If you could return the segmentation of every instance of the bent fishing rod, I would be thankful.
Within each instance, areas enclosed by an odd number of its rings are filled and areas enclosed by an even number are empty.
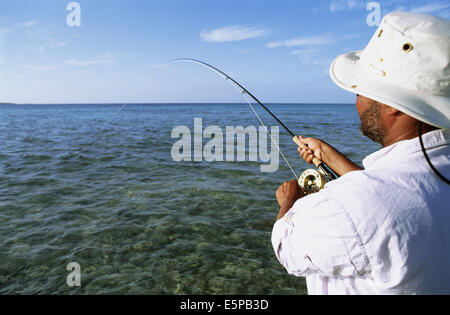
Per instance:
[[[232,82],[233,87],[237,88],[239,92],[245,96],[243,97],[249,96],[277,121],[277,123],[293,137],[293,141],[302,149],[309,149],[306,145],[302,143],[298,137],[270,110],[257,98],[238,82],[224,72],[209,64],[199,60],[188,58],[180,58],[169,61],[168,64],[176,62],[190,62],[199,64],[211,70],[228,81]],[[325,183],[335,180],[336,176],[330,171],[328,166],[323,161],[316,157],[313,160],[313,164],[317,167],[318,171],[310,170],[305,171],[300,178],[296,176],[299,181],[299,185],[304,189],[306,194],[317,192],[324,187]],[[267,132],[271,137],[274,144],[273,138],[248,99],[246,98],[250,106],[258,118],[261,124],[265,127]],[[295,173],[286,158],[282,155],[295,175]],[[279,148],[278,144],[275,145]],[[281,154],[281,150],[279,149]]]

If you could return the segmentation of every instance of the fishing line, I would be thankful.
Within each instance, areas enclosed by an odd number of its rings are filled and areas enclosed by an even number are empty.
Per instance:
[[[249,96],[277,121],[279,125],[283,127],[293,138],[293,140],[300,148],[307,149],[306,145],[302,143],[298,136],[297,136],[275,115],[261,102],[243,86],[235,80],[225,73],[217,68],[199,60],[187,58],[180,58],[172,60],[161,66],[148,78],[144,82],[138,89],[139,91],[143,87],[158,74],[169,65],[176,62],[189,62],[199,64],[213,71],[220,77],[227,81],[239,92],[243,95],[248,104],[271,139],[273,144],[276,146],[282,157],[306,194],[314,193],[319,191],[324,187],[326,182],[334,181],[337,178],[335,174],[329,170],[327,165],[322,161],[316,157],[313,160],[313,164],[317,167],[319,171],[313,170],[307,170],[299,177],[296,173],[272,135],[257,112],[247,96]],[[121,107],[113,116],[109,122],[110,122],[127,106],[128,102],[126,102]]]
[[[264,123],[255,109],[249,100],[245,92],[241,93],[246,100],[252,110],[255,114],[261,124],[264,128],[267,134],[270,136],[272,143],[274,143],[281,155],[284,160],[287,164],[291,171],[294,175],[297,180],[298,181],[299,181],[299,177],[296,173],[291,165],[280,148],[279,145],[274,139],[272,135],[269,131],[267,127]]]
[[[244,98],[252,110],[255,114],[260,123],[264,128],[266,132],[269,136],[272,142],[277,148],[280,154],[295,177],[298,182],[299,177],[294,170],[292,166],[284,154],[279,145],[275,140],[272,135],[269,131],[266,125],[261,118],[248,98],[247,94],[251,94],[238,83],[231,78],[227,75],[219,70],[211,66],[197,60],[191,59],[187,59],[183,58],[181,59],[176,59],[169,62],[169,64],[172,63],[182,61],[195,63],[203,66],[210,70],[213,70],[220,77],[224,79],[234,88],[241,94],[242,94]],[[295,136],[279,119],[272,114],[272,118],[273,117],[293,136]]]
[[[106,123],[106,125],[110,124],[124,109],[130,102],[139,92],[143,88],[152,80],[163,70],[164,70],[171,64],[179,61],[183,61],[196,63],[202,65],[210,70],[214,70],[215,73],[225,80],[242,95],[252,110],[255,114],[261,124],[280,153],[280,154],[297,180],[298,182],[299,177],[296,173],[288,160],[282,151],[278,143],[274,139],[272,135],[263,121],[248,98],[246,90],[228,76],[217,69],[210,67],[203,63],[193,59],[175,59],[165,64],[158,66],[158,69],[151,74],[136,90],[135,94],[126,101],[119,109]],[[278,118],[272,115],[293,137],[294,135]],[[238,84],[241,89],[241,91],[238,87],[234,84]]]
[[[232,79],[226,75],[225,75],[219,71],[213,71],[221,77],[224,77],[225,80],[242,95],[256,116],[260,123],[264,128],[266,132],[269,136],[272,142],[276,147],[280,153],[280,154],[297,180],[298,181],[299,181],[299,177],[296,173],[288,160],[282,151],[279,145],[275,140],[272,135],[269,131],[266,125],[261,118],[248,98],[247,93],[245,90],[240,90],[234,83],[233,85],[234,80],[230,80]],[[177,59],[179,60],[174,60],[170,62],[183,61],[191,61],[195,63],[199,63],[192,60],[186,59]],[[199,64],[201,64],[206,67],[210,69],[212,69],[201,63]]]
[[[309,192],[307,193],[313,193],[318,191],[324,187],[325,183],[335,180],[337,177],[334,173],[330,171],[325,163],[316,157],[313,160],[313,164],[317,167],[319,171],[311,170],[304,172],[300,178],[293,172],[299,181],[300,186]],[[275,115],[261,102],[243,86],[224,72],[213,66],[199,60],[187,58],[180,58],[168,62],[171,63],[181,61],[199,64],[213,71],[221,77],[228,81],[241,93],[245,96],[249,96],[255,101],[268,113],[292,136],[294,141],[300,148],[307,149],[308,147],[302,143],[300,139]],[[256,112],[247,97],[246,98],[247,102],[255,113]],[[288,164],[291,169],[290,163],[285,159],[284,154],[282,154],[283,158]],[[279,152],[282,153],[281,149]]]
[[[244,92],[250,96],[254,100],[262,107],[293,137],[297,136],[276,116],[261,102],[251,93],[248,90],[235,80],[222,71],[215,67],[204,62],[195,59],[185,58],[180,58],[178,59],[171,60],[168,64],[176,62],[190,62],[202,65],[203,66],[210,70],[212,70],[221,77],[228,81],[233,82],[236,86],[240,88],[240,93]]]
[[[143,88],[152,80],[163,70],[164,70],[168,67],[170,63],[166,63],[166,64],[159,65],[156,67],[158,67],[148,78],[144,80],[142,84],[137,87],[135,92],[132,97],[128,98],[128,100],[124,103],[122,105],[118,111],[104,124],[109,125],[114,118],[116,118],[124,109],[127,105],[130,105],[130,103]]]

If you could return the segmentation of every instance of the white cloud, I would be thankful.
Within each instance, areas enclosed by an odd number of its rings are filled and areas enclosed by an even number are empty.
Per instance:
[[[288,40],[271,42],[266,45],[270,48],[285,47],[306,46],[321,45],[333,43],[336,39],[333,39],[331,35],[327,34],[323,34],[325,35],[318,35],[310,37],[300,37]]]
[[[73,59],[69,59],[64,62],[68,65],[71,65],[79,67],[86,67],[94,65],[103,64],[109,64],[114,63],[110,60],[81,60]]]
[[[40,54],[44,53],[46,51],[46,47],[41,45],[41,47],[40,45],[37,49],[37,52]]]
[[[299,50],[296,50],[291,52],[292,55],[294,55],[298,56],[303,63],[307,63],[310,62],[317,53],[317,50],[311,49],[303,49]]]
[[[332,12],[341,11],[346,9],[346,2],[344,1],[332,1],[329,7]]]
[[[228,26],[220,28],[210,31],[203,30],[200,35],[202,39],[207,42],[229,42],[261,37],[267,34],[268,32],[267,30],[259,27],[239,26]]]
[[[10,29],[15,29],[23,35],[27,37],[31,41],[33,41],[35,46],[38,45],[37,52],[42,53],[46,51],[51,48],[62,48],[67,46],[67,42],[58,38],[57,39],[55,28],[49,28],[45,27],[41,24],[34,20],[30,20],[20,23],[14,23],[14,27],[10,27]],[[0,28],[0,40],[2,32]]]
[[[42,80],[33,80],[33,84],[35,85],[50,86],[62,86],[65,84],[61,81],[51,80],[44,80],[40,79]]]
[[[390,10],[384,9],[383,12],[383,16],[391,12],[403,12],[408,10],[403,6],[395,6],[397,7],[393,7],[395,8],[391,10],[389,9]]]
[[[13,32],[14,28],[10,27],[5,27],[1,28],[0,26],[0,45],[2,45],[4,40],[6,39],[8,35],[9,35]]]
[[[4,36],[8,35],[13,32],[14,28],[12,27],[4,27],[0,28],[0,36]]]
[[[67,46],[67,42],[57,42],[59,43],[55,43],[54,46],[55,47],[66,47]]]
[[[22,67],[24,68],[31,72],[42,72],[54,70],[57,70],[58,68],[54,66],[50,66],[32,65],[26,65]]]
[[[15,23],[14,25],[19,27],[28,28],[32,27],[38,24],[36,21],[32,20],[29,20],[31,21],[27,21],[22,23]]]
[[[49,46],[42,45],[38,45],[35,50],[38,54],[42,54],[46,52],[47,50],[47,48],[62,48],[66,46],[68,44],[65,42],[54,42],[53,40],[49,40],[49,42],[53,42],[49,44]]]
[[[347,5],[350,10],[355,9],[360,7],[362,2],[360,1],[353,0],[349,0],[348,2],[347,0]]]
[[[107,64],[113,64],[116,56],[113,54],[109,52],[106,53],[89,60],[85,60],[71,59],[65,60],[65,64],[74,66],[79,67],[85,67],[98,65]]]
[[[324,59],[324,58],[320,56],[320,52],[318,50],[312,49],[302,49],[300,50],[296,50],[291,52],[292,55],[294,55],[298,56],[300,60],[303,64],[328,66],[332,63],[330,59]]]
[[[410,9],[411,12],[420,13],[433,13],[437,11],[445,9],[450,7],[450,4],[438,3],[430,3],[425,5],[424,5]]]
[[[364,7],[364,1],[352,0],[334,0],[330,2],[329,8],[331,12],[336,12],[346,10],[353,10],[360,9]]]

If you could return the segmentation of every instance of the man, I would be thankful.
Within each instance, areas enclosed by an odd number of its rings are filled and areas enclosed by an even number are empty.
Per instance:
[[[321,192],[305,197],[295,181],[287,182],[277,190],[277,199],[281,208],[272,235],[272,243],[278,259],[290,274],[307,279],[308,293],[313,294],[450,294],[450,288],[450,146],[450,21],[426,15],[398,12],[387,15],[365,50],[340,56],[333,62],[330,72],[333,81],[340,87],[357,94],[357,109],[361,119],[361,130],[364,135],[383,145],[383,149],[370,155],[363,161],[364,169],[353,163],[328,144],[317,139],[300,138],[309,148],[299,152],[309,164],[317,156],[342,177],[327,184]]]

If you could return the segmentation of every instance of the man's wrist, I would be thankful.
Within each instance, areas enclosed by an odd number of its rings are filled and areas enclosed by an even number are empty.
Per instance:
[[[328,165],[332,163],[333,161],[333,157],[335,157],[338,152],[335,148],[328,144],[324,143],[321,148],[321,153],[322,151],[321,157],[323,162]]]
[[[281,206],[282,209],[288,208],[288,210],[291,209],[297,200],[292,199],[288,199],[284,201]]]
[[[330,167],[334,172],[340,176],[342,176],[349,172],[357,170],[363,170],[359,166],[350,160],[336,149],[329,145],[327,145],[322,148],[322,161]]]
[[[280,209],[277,219],[277,221],[283,218],[286,214],[286,213],[290,211],[295,203],[296,202],[294,202],[287,204],[283,204],[283,205]]]

